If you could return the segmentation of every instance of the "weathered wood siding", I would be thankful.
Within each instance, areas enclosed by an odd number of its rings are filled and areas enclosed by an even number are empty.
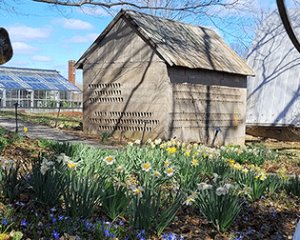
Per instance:
[[[246,89],[247,85],[245,76],[206,70],[191,69],[184,67],[168,67],[151,46],[126,18],[122,17],[101,41],[97,49],[85,61],[83,65],[83,83],[84,101],[83,108],[84,116],[83,123],[84,131],[95,133],[109,132],[117,136],[132,138],[141,138],[145,129],[145,138],[162,138],[166,139],[174,137],[183,141],[198,141],[208,144],[244,144],[245,134]],[[216,128],[222,129],[215,138]]]
[[[141,138],[145,126],[144,121],[147,121],[145,132],[146,136],[152,138],[165,137],[165,120],[167,116],[166,96],[166,92],[170,91],[170,85],[167,81],[167,68],[163,61],[156,55],[154,51],[138,34],[126,19],[121,18],[102,41],[98,49],[85,61],[83,69],[83,76],[84,80],[83,84],[84,100],[83,109],[84,115],[83,124],[84,130],[94,133],[101,133],[106,132],[113,133],[115,136],[120,135],[132,138]]]
[[[245,139],[245,121],[247,80],[245,76],[217,72],[206,70],[197,70],[173,67],[168,70],[173,90],[172,106],[169,111],[169,133],[170,137],[174,137],[188,141],[199,141],[203,143],[220,145],[227,144],[243,144]],[[217,127],[222,130],[215,136]]]

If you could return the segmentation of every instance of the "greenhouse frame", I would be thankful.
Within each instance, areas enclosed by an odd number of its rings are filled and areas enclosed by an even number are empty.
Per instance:
[[[19,108],[29,112],[50,112],[57,111],[59,107],[63,109],[66,109],[74,111],[82,111],[82,90],[63,77],[58,71],[54,70],[33,69],[25,68],[4,67],[0,67],[0,89],[1,109],[8,109],[15,108],[17,103]]]

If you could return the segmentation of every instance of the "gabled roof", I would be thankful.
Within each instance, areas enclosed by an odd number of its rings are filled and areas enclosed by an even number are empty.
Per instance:
[[[46,90],[71,91],[82,91],[77,87],[61,75],[60,75],[58,71],[54,70],[31,69],[27,68],[2,67],[0,68],[0,88],[11,89]]]
[[[245,75],[256,75],[251,69],[213,30],[206,28],[178,22],[167,19],[161,18],[146,14],[129,10],[121,10],[112,21],[76,63],[74,67],[82,68],[85,60],[87,58],[97,49],[97,46],[106,35],[112,28],[117,21],[123,16],[129,20],[138,31],[156,51],[161,58],[170,66],[178,66],[192,68],[198,68]]]

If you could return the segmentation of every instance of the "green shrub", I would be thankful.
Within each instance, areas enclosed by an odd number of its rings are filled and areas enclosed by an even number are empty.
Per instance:
[[[239,204],[239,199],[238,195],[235,195],[231,189],[224,194],[218,194],[217,187],[213,186],[212,188],[208,189],[200,190],[197,199],[196,197],[196,202],[201,212],[209,222],[211,222],[218,232],[224,233],[236,218],[240,212],[242,208],[242,204]]]

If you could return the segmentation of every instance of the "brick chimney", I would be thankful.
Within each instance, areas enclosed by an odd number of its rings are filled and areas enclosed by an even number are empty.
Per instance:
[[[75,61],[73,60],[69,60],[68,63],[68,79],[71,83],[75,85],[76,76],[75,73],[75,66],[74,68]]]

